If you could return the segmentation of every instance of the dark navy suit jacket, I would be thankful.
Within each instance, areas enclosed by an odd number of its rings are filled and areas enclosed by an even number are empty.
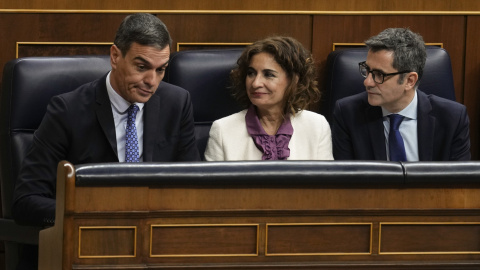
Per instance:
[[[59,161],[66,160],[74,164],[80,164],[106,162],[118,162],[115,130],[112,110],[106,87],[106,75],[99,79],[84,85],[74,91],[53,97],[48,106],[46,114],[34,135],[32,146],[25,159],[17,181],[14,193],[13,215],[16,221],[21,224],[43,226],[51,224],[55,216],[56,172]],[[143,162],[198,161],[200,157],[195,142],[193,112],[189,93],[183,89],[165,82],[161,82],[156,92],[145,105],[144,124]]]
[[[419,161],[444,161],[471,160],[469,132],[469,120],[465,105],[433,95],[427,95],[419,90],[417,90],[418,103],[417,122]],[[337,101],[334,109],[332,127],[333,154],[336,160],[387,160],[382,112],[381,107],[369,105],[367,93],[363,92]]]

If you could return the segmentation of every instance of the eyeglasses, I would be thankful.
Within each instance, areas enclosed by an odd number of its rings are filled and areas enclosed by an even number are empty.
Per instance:
[[[370,70],[370,68],[366,65],[366,61],[359,63],[359,68],[360,74],[365,78],[369,77],[368,76],[370,72],[372,75],[373,80],[378,84],[382,84],[384,81],[386,76],[389,76],[408,73],[412,71],[403,71],[394,73],[390,73],[386,74],[380,71],[376,70]]]

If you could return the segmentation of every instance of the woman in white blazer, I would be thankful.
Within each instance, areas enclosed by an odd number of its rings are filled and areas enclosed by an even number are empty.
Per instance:
[[[306,110],[309,105],[318,101],[320,97],[320,93],[317,87],[315,64],[310,53],[296,40],[290,37],[281,37],[277,36],[264,39],[256,42],[246,48],[237,62],[238,66],[232,71],[231,76],[235,97],[245,109],[237,113],[215,121],[211,128],[205,154],[206,161],[249,160],[333,160],[330,125],[322,115]]]

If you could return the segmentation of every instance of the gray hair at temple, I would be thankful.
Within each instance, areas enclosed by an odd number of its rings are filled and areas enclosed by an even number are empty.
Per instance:
[[[365,41],[366,44],[370,51],[375,52],[382,50],[393,51],[393,67],[399,71],[413,71],[418,73],[418,79],[416,86],[419,84],[422,77],[427,55],[424,41],[421,35],[413,32],[407,28],[388,28],[377,35],[372,37]],[[401,74],[398,80],[399,84],[403,83],[406,74]]]
[[[114,43],[120,50],[124,57],[133,43],[137,43],[141,45],[152,46],[163,50],[168,44],[171,48],[172,40],[165,24],[158,18],[152,14],[144,13],[135,13],[124,18],[116,33]]]

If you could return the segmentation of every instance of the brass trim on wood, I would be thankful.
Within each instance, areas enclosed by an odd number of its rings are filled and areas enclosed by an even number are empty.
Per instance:
[[[382,234],[382,226],[395,225],[453,225],[480,225],[480,222],[379,222],[379,226],[378,255],[456,255],[465,254],[463,255],[472,254],[480,254],[480,251],[477,252],[473,251],[456,251],[450,252],[452,251],[438,252],[439,251],[432,252],[381,252]]]
[[[16,58],[18,58],[19,52],[19,46],[24,45],[106,45],[110,46],[113,45],[113,42],[16,42]]]
[[[347,47],[351,46],[352,47],[365,46],[365,43],[333,43],[332,50],[333,51],[335,51],[337,46],[342,46]]]
[[[80,226],[78,230],[79,239],[78,246],[78,258],[93,258],[97,259],[102,258],[132,258],[136,257],[137,252],[137,226]],[[98,256],[92,255],[84,256],[86,255],[81,255],[81,242],[82,230],[90,230],[88,229],[93,229],[97,230],[102,229],[133,229],[134,233],[134,244],[133,251],[134,251],[133,255],[106,255]]]
[[[223,42],[190,42],[192,43],[186,42],[177,42],[176,50],[177,52],[180,51],[180,47],[183,46],[246,46],[251,44],[253,43],[243,43]]]
[[[265,256],[302,256],[323,255],[372,255],[373,239],[373,223],[266,223],[265,250]],[[366,225],[370,226],[369,247],[369,252],[365,252],[345,253],[337,252],[315,253],[268,253],[268,226],[275,226],[357,226],[359,225],[366,226]]]
[[[171,257],[239,257],[258,256],[259,238],[259,224],[150,224],[149,253],[149,257],[162,257],[166,258]],[[153,236],[153,229],[159,227],[173,227],[171,228],[178,227],[256,227],[256,234],[255,253],[251,254],[172,254],[158,255],[152,254]]]
[[[354,47],[365,46],[365,43],[333,43],[332,50],[333,51],[335,51],[337,46],[338,47],[342,46],[345,47],[350,47],[348,46]],[[426,46],[440,46],[438,47],[443,48],[443,43],[425,43]]]
[[[445,48],[443,47],[443,43],[425,43],[426,46],[437,46],[441,48]]]

